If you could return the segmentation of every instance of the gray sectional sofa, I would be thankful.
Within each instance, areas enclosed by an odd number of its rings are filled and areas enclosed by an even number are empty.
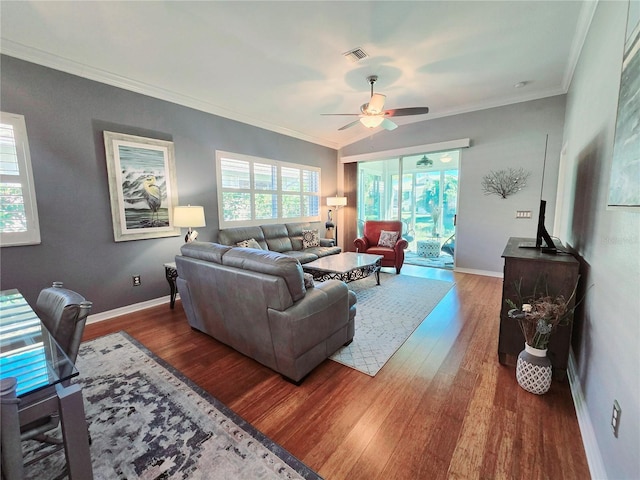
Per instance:
[[[356,297],[342,281],[331,280],[306,286],[301,264],[294,257],[276,252],[249,248],[235,248],[214,243],[192,242],[182,246],[180,255],[175,257],[178,274],[177,285],[189,324],[193,328],[205,333],[279,373],[292,382],[298,383],[318,365],[344,345],[352,341],[355,331]]]
[[[312,223],[288,223],[286,224],[275,224],[246,227],[236,227],[220,230],[218,234],[218,243],[231,246],[236,246],[241,242],[254,239],[261,249],[282,253],[294,257],[301,263],[306,263],[328,255],[341,253],[341,248],[336,246],[333,239],[319,238],[320,246],[304,248],[303,241],[303,230],[314,230]]]

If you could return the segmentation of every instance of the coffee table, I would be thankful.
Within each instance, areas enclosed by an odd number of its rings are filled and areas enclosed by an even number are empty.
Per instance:
[[[365,278],[375,272],[377,286],[380,285],[380,275],[381,261],[384,256],[370,254],[350,252],[345,252],[339,254],[326,256],[302,265],[304,271],[312,274],[315,280],[322,281],[333,279],[349,282]]]

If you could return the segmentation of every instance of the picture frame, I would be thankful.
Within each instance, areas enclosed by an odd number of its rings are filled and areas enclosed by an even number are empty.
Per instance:
[[[607,205],[608,209],[620,209],[638,211],[640,205],[640,138],[637,134],[637,119],[640,115],[640,105],[637,101],[637,93],[640,89],[640,19],[629,17],[623,55],[618,103]]]
[[[181,235],[180,228],[173,225],[173,207],[178,205],[174,147],[173,142],[113,132],[103,131],[104,138],[114,237],[116,242],[175,236]]]

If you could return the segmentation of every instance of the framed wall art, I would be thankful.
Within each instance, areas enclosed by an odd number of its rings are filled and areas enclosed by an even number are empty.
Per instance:
[[[177,188],[173,142],[147,138],[112,132],[104,131],[104,137],[114,236],[115,242],[174,236],[180,236],[180,228],[174,226],[172,217],[173,207],[177,205]]]
[[[624,48],[614,142],[607,207],[613,209],[617,208],[630,209],[637,211],[640,207],[640,137],[638,133],[640,113],[640,103],[637,98],[640,90],[640,19],[630,10],[626,39]]]

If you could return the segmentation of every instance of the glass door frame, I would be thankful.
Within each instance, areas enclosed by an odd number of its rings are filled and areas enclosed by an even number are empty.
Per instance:
[[[378,160],[358,163],[357,215],[359,236],[364,221],[375,219],[400,219],[405,227],[402,235],[410,242],[409,251],[418,252],[418,241],[436,241],[441,245],[456,231],[455,220],[459,197],[458,192],[461,149],[457,148],[444,151],[393,156]],[[447,201],[445,187],[451,183],[445,180],[454,170],[456,174],[453,207]],[[370,169],[369,178],[365,178],[362,173],[368,165]],[[430,227],[419,228],[420,223],[431,223]],[[372,196],[370,188],[372,184],[376,185]],[[422,207],[416,204],[421,201],[426,202]],[[428,177],[438,177],[431,182]],[[423,231],[431,227],[431,232]],[[432,190],[430,195],[425,188]],[[432,222],[436,216],[435,226]],[[438,198],[433,201],[434,194]],[[403,208],[408,204],[409,208]]]

